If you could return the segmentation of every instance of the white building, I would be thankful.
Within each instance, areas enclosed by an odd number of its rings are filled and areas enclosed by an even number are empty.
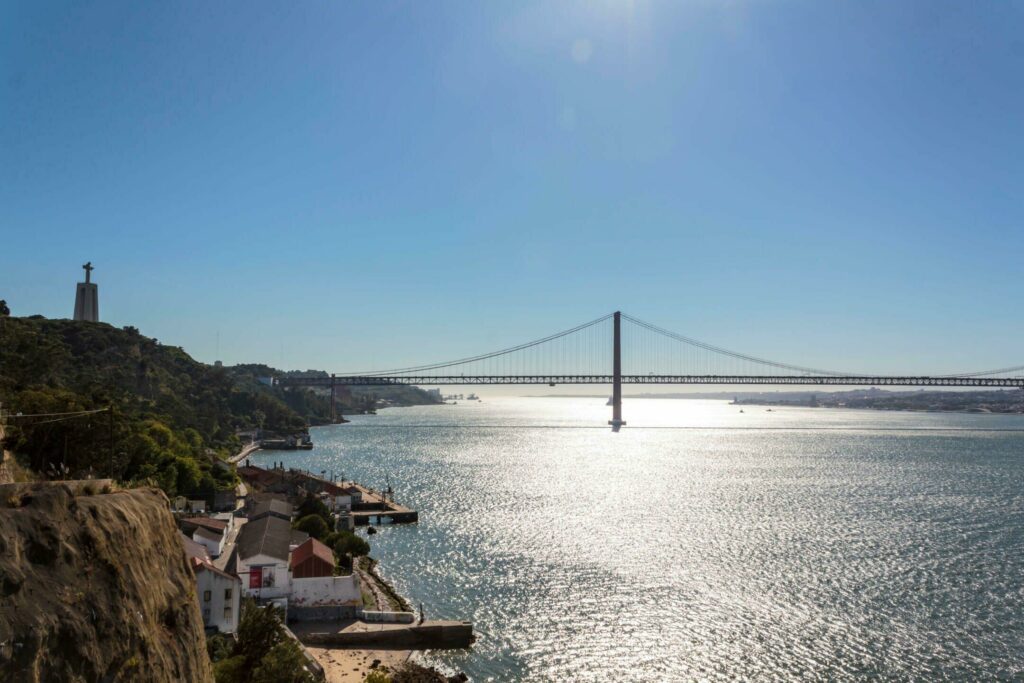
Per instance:
[[[240,612],[241,582],[239,578],[216,568],[211,563],[193,559],[193,567],[196,579],[197,595],[204,624],[208,628],[216,628],[223,633],[233,633],[237,631]]]
[[[200,526],[195,529],[192,536],[192,540],[204,546],[212,558],[216,558],[220,556],[224,548],[226,534],[215,531],[205,527]]]
[[[272,515],[267,515],[242,526],[236,539],[237,573],[242,579],[246,594],[261,600],[277,598],[287,598],[291,592],[291,582],[289,570],[290,551],[309,538],[307,534],[292,530],[289,522]]]

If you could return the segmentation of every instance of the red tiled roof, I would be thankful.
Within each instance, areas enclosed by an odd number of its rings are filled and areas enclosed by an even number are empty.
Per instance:
[[[223,533],[209,529],[200,525],[194,533],[213,541],[220,542],[223,538]]]
[[[188,518],[182,518],[181,521],[190,524],[222,533],[226,530],[227,526],[226,522],[207,517],[190,517]]]
[[[236,575],[230,574],[216,567],[211,563],[207,561],[203,561],[196,558],[192,558],[193,571],[197,574],[200,571],[208,571],[234,581],[241,581]]]
[[[236,469],[237,473],[243,478],[249,481],[253,481],[262,485],[266,485],[277,481],[281,476],[279,473],[252,466],[243,466]]]
[[[334,563],[334,556],[332,551],[326,545],[314,538],[310,538],[292,551],[290,563],[290,568],[294,568],[311,557],[315,556],[333,565]]]

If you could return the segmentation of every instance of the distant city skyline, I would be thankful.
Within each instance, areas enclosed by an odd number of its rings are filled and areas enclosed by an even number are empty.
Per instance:
[[[361,370],[436,361],[494,350],[573,326],[617,309],[716,345],[792,363],[869,372],[950,373],[1022,364],[1024,220],[1024,135],[1024,7],[1009,4],[905,3],[468,3],[361,5],[119,5],[9,2],[0,9],[0,292],[14,314],[71,318],[82,263],[92,262],[103,299],[100,319],[117,326],[131,325],[206,362],[261,362],[287,369]]]

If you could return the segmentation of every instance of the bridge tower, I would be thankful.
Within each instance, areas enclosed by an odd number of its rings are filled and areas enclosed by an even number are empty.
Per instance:
[[[613,431],[617,432],[620,428],[626,424],[622,419],[622,408],[621,404],[622,398],[621,380],[622,376],[621,361],[621,312],[615,311],[613,319],[613,390],[612,397],[613,417],[609,423],[612,427]]]
[[[332,373],[331,378],[330,395],[331,393],[330,404],[330,414],[331,424],[337,424],[336,411],[336,388],[337,386],[334,373]]]

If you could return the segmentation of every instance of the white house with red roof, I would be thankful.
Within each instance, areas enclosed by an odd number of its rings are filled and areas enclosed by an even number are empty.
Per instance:
[[[212,563],[192,557],[191,561],[196,580],[197,594],[204,624],[208,628],[214,628],[223,633],[236,633],[238,626],[242,586],[239,578],[215,567]]]

